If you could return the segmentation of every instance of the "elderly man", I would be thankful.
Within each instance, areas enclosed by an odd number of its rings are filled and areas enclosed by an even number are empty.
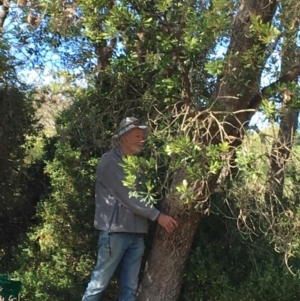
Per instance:
[[[118,132],[113,137],[116,147],[103,155],[97,167],[96,193],[95,197],[96,207],[94,224],[96,229],[101,230],[98,245],[98,254],[96,266],[92,272],[90,281],[83,297],[81,301],[98,301],[102,295],[116,269],[119,268],[119,278],[120,290],[119,301],[134,301],[138,285],[138,276],[141,264],[142,257],[144,250],[144,235],[148,230],[148,223],[147,219],[158,222],[167,232],[172,233],[177,226],[177,222],[171,217],[159,212],[156,208],[150,206],[143,202],[138,198],[129,196],[130,189],[123,185],[124,174],[123,169],[120,165],[123,156],[128,156],[137,154],[142,150],[146,137],[149,132],[149,128],[145,125],[141,124],[138,119],[131,117],[126,117],[121,123]]]

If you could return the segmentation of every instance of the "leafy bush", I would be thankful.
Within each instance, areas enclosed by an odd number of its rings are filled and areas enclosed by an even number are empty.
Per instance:
[[[184,284],[180,301],[230,301],[234,300],[245,301],[275,300],[280,301],[295,301],[299,300],[300,283],[299,284],[300,268],[300,262],[296,259],[292,262],[294,275],[288,270],[283,260],[283,255],[275,252],[273,247],[265,237],[243,237],[241,233],[236,229],[235,221],[229,219],[217,214],[212,214],[211,216],[204,218],[198,231],[184,275]]]

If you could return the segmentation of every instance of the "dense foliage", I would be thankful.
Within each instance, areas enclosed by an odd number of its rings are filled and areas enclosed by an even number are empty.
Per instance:
[[[236,229],[236,222],[225,217],[218,210],[218,214],[212,215],[203,221],[196,237],[184,276],[184,282],[181,300],[195,301],[214,300],[218,300],[227,301],[235,299],[242,300],[267,300],[294,301],[298,300],[299,288],[299,258],[292,260],[295,275],[292,275],[286,268],[281,254],[275,253],[273,248],[263,236],[254,236],[250,237],[248,234],[242,235]],[[225,212],[230,213],[226,208],[220,204]]]
[[[0,218],[0,257],[4,262],[11,259],[13,248],[20,237],[26,231],[31,219],[34,214],[33,206],[38,202],[40,190],[39,182],[37,181],[34,192],[29,188],[32,184],[32,177],[36,176],[35,165],[28,166],[24,161],[27,155],[27,150],[31,148],[32,140],[26,139],[30,136],[37,134],[38,130],[34,113],[34,101],[26,91],[28,87],[18,81],[18,78],[11,63],[12,58],[9,53],[9,48],[4,39],[0,39],[0,146],[0,201],[1,205]],[[4,271],[10,267],[7,261],[3,266]]]

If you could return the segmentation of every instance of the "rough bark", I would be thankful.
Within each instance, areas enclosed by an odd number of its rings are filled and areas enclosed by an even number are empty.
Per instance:
[[[177,300],[179,295],[182,283],[182,272],[192,244],[194,236],[200,221],[200,214],[195,211],[192,207],[188,209],[182,208],[177,208],[177,209],[165,207],[166,211],[167,212],[176,218],[180,226],[173,235],[167,234],[165,230],[160,227],[158,227],[152,247],[152,251],[148,259],[144,273],[142,282],[140,286],[140,293],[137,299],[141,301]]]
[[[251,57],[251,61],[247,62],[242,56],[255,46],[257,46],[257,54],[263,54],[265,50],[265,45],[260,41],[258,37],[251,32],[251,17],[257,16],[261,18],[263,24],[268,23],[273,19],[278,2],[267,0],[259,1],[247,0],[242,2],[238,12],[234,19],[232,26],[231,41],[227,54],[227,63],[224,69],[222,77],[216,88],[216,95],[213,96],[216,101],[225,111],[230,112],[246,109],[250,99],[250,95],[259,90],[259,80],[266,58],[258,55]],[[245,64],[252,62],[251,68],[245,68]]]
[[[158,226],[150,255],[147,261],[141,284],[139,289],[138,300],[143,301],[158,301],[162,300],[166,301],[177,300],[180,293],[182,282],[182,272],[192,244],[195,233],[201,219],[201,214],[195,210],[192,205],[186,206],[182,205],[175,195],[174,189],[171,189],[170,194],[162,208],[162,212],[166,212],[177,220],[179,227],[173,234],[168,234],[162,227]],[[184,178],[184,171],[179,171],[173,181],[173,188]]]

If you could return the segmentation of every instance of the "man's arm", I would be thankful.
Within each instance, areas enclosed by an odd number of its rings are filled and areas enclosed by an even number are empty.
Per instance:
[[[122,204],[126,207],[132,212],[136,214],[140,215],[153,221],[157,220],[158,223],[169,233],[173,232],[178,226],[177,222],[173,218],[158,211],[155,207],[148,205],[144,202],[137,198],[133,197],[129,197],[130,189],[123,184],[124,177],[124,173],[122,168],[119,164],[120,162],[115,158],[106,158],[102,164],[101,169],[97,170],[97,177],[102,183],[118,200]]]

